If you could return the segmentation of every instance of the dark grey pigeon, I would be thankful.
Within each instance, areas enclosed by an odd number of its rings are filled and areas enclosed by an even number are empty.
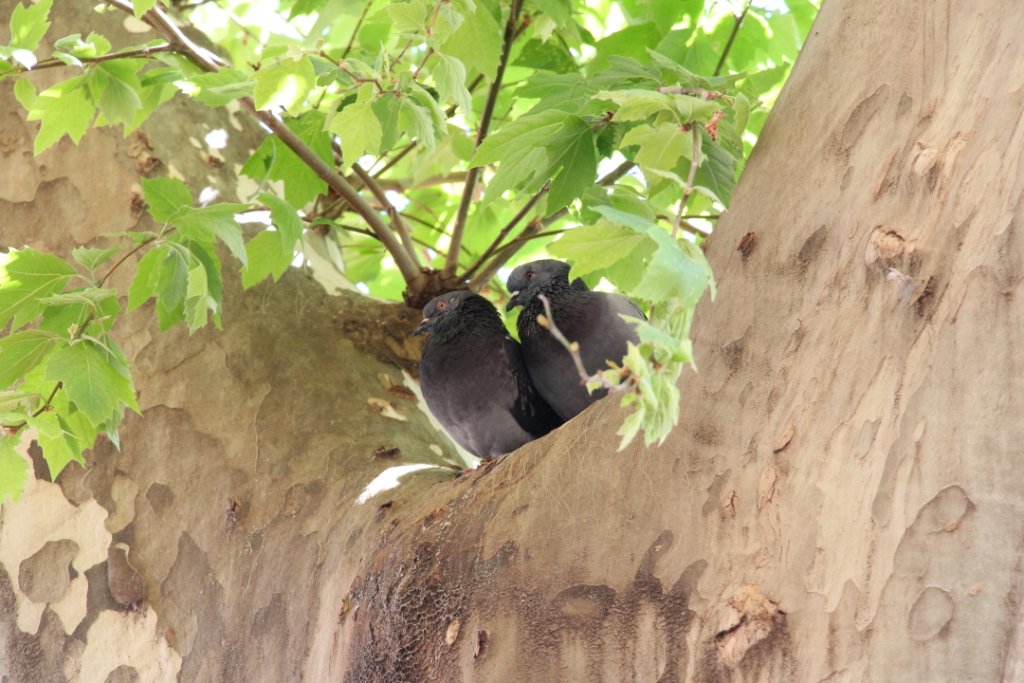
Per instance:
[[[536,391],[530,380],[523,363],[520,345],[508,335],[497,310],[487,299],[467,291],[457,291],[436,297],[425,306],[423,321],[413,334],[430,333],[419,363],[421,389],[429,409],[454,440],[473,454],[486,459],[510,452],[561,425],[562,421]]]
[[[619,364],[627,351],[627,342],[638,340],[635,327],[621,318],[620,314],[644,319],[642,311],[623,295],[593,291],[580,279],[568,282],[569,264],[550,259],[536,261],[515,267],[507,281],[510,296],[507,311],[519,305],[524,306],[517,323],[525,364],[531,379],[541,395],[562,419],[569,420],[608,392],[604,388],[590,394],[583,384],[569,352],[549,331],[536,321],[544,312],[543,302],[536,295],[543,294],[549,299],[555,324],[568,340],[578,342],[580,355],[586,370],[591,374],[607,368],[606,359]]]

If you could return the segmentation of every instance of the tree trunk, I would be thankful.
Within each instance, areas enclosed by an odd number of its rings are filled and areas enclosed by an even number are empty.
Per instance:
[[[300,272],[250,292],[228,288],[224,332],[157,334],[149,310],[128,316],[121,338],[134,360],[144,418],[127,419],[120,449],[96,448],[88,470],[73,466],[56,483],[38,482],[0,518],[0,628],[9,680],[152,681],[988,681],[1024,679],[1024,639],[1020,623],[1024,482],[1014,465],[1024,442],[1019,283],[1024,275],[1019,219],[1024,145],[1024,4],[832,1],[826,4],[707,252],[718,278],[718,299],[702,305],[694,325],[699,373],[684,378],[682,423],[662,448],[613,451],[623,412],[607,400],[518,453],[459,479],[438,468],[406,475],[400,486],[359,502],[373,476],[395,464],[453,462],[455,456],[400,382],[417,351],[405,342],[415,314],[352,296],[329,297]],[[216,116],[182,103],[148,125],[148,145],[101,131],[32,160],[29,127],[12,112],[3,119],[5,182],[0,184],[3,242],[64,249],[139,222],[131,187],[153,158],[199,183],[210,174],[200,149],[182,149],[181,130],[200,140]],[[215,172],[229,193],[239,151]],[[3,85],[4,112],[15,110],[9,86]]]

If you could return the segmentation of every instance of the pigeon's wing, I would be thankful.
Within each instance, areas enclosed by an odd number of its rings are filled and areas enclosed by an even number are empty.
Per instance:
[[[535,388],[523,360],[520,344],[506,335],[503,347],[509,370],[516,387],[516,395],[511,405],[511,414],[521,428],[535,437],[539,437],[560,426],[564,422]]]
[[[605,295],[609,300],[609,307],[611,311],[615,313],[639,318],[643,320],[647,319],[642,309],[629,299],[621,294],[613,293],[609,293]]]

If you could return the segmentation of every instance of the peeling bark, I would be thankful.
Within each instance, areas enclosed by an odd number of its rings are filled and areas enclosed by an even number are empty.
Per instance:
[[[121,449],[97,447],[86,470],[73,465],[54,483],[38,481],[0,516],[0,673],[12,680],[139,681],[853,681],[1016,680],[1024,674],[1021,620],[1024,481],[1017,467],[1024,436],[1019,285],[1024,275],[1020,229],[1024,7],[1005,3],[835,2],[826,4],[707,252],[718,278],[719,298],[701,307],[694,325],[699,373],[684,377],[682,423],[662,448],[613,452],[622,412],[606,400],[520,452],[457,480],[442,468],[417,471],[360,505],[356,501],[374,476],[394,465],[454,463],[456,455],[402,387],[417,350],[404,340],[416,317],[405,309],[345,294],[330,296],[301,272],[246,293],[229,277],[224,331],[156,333],[150,310],[126,317],[120,339],[135,362],[144,417],[126,420]],[[209,112],[180,101],[127,141],[103,130],[32,159],[29,131],[4,84],[0,213],[4,242],[60,251],[143,221],[137,202],[137,177],[172,166],[192,182],[214,182],[232,197],[244,148],[215,169],[179,141],[182,128],[226,125]],[[134,574],[142,579],[142,600],[132,603]]]

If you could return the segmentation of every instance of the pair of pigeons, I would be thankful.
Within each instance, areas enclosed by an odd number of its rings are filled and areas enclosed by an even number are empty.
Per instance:
[[[619,363],[626,353],[628,341],[637,342],[636,330],[620,316],[644,317],[640,309],[622,295],[591,291],[581,279],[568,282],[569,265],[557,260],[541,260],[516,267],[506,282],[511,295],[506,310],[523,306],[517,324],[521,345],[508,335],[498,312],[488,300],[464,289],[436,297],[423,308],[424,319],[413,334],[431,333],[420,358],[420,385],[429,409],[457,443],[481,458],[491,458],[513,450],[563,424],[606,393],[606,389],[589,393],[582,381],[569,351],[537,320],[545,311],[539,295],[547,296],[555,324],[570,341],[578,342],[580,355],[588,374],[607,369],[606,359]]]

